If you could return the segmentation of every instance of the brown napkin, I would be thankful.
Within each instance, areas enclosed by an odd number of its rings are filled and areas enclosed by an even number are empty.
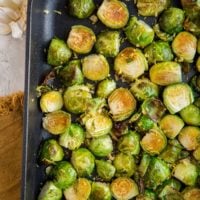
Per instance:
[[[23,97],[23,93],[19,92],[10,96],[4,97],[0,97],[0,200],[20,200],[21,184],[21,177],[22,155],[22,123]]]

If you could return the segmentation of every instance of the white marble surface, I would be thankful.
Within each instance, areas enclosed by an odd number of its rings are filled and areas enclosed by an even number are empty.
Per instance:
[[[10,35],[6,36],[0,36],[0,96],[8,95],[17,91],[23,91],[24,89],[24,84],[25,64],[25,36],[21,39],[14,39]]]

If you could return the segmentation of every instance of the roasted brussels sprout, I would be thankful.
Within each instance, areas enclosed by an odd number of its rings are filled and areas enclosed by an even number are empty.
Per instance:
[[[127,24],[129,17],[129,12],[126,6],[123,2],[116,0],[104,0],[100,6],[97,12],[97,15],[98,17],[101,21],[104,24],[108,27],[113,29],[117,29],[122,28]]]
[[[199,73],[200,71],[200,56],[199,56],[196,62],[196,68]]]
[[[192,200],[190,199],[195,200],[196,200],[200,199],[200,189],[196,187],[188,187],[184,189],[182,193],[184,200]]]
[[[189,63],[193,62],[194,57],[196,52],[197,44],[197,40],[195,36],[188,32],[184,31],[185,32],[180,32],[174,39],[172,43],[172,47],[173,51],[181,62],[184,61]]]
[[[107,57],[115,57],[119,53],[120,43],[120,33],[117,31],[103,31],[105,32],[101,32],[97,37],[97,40],[95,44],[95,48],[97,53],[101,54]]]
[[[178,33],[179,32],[183,30],[183,24],[185,17],[184,12],[183,10],[179,8],[172,7],[164,11],[161,15],[159,19],[159,25],[161,29],[162,30],[167,33],[170,34]]]
[[[109,155],[113,150],[113,144],[111,139],[109,135],[105,135],[103,136],[102,136],[95,138],[92,139],[89,144],[89,149],[91,150],[93,154],[100,157],[104,157]]]
[[[66,131],[66,132],[60,135],[59,140],[59,144],[62,146],[71,150],[75,150],[75,149],[79,148],[84,141],[85,137],[85,133],[83,129],[79,124],[75,124],[73,123]]]
[[[176,164],[176,166],[174,168],[173,172],[173,176],[182,182],[186,185],[191,186],[195,185],[197,178],[198,174],[196,165],[194,165],[187,157],[186,159],[180,160],[178,164]]]
[[[200,146],[198,146],[193,152],[193,157],[198,161],[200,161]]]
[[[196,74],[191,78],[190,82],[190,86],[194,89],[193,90],[200,93],[200,74]]]
[[[77,114],[79,114],[85,112],[88,106],[88,104],[92,98],[92,96],[90,92],[90,90],[87,86],[83,85],[73,85],[75,86],[68,87],[64,93],[64,104],[66,109],[72,113]]]
[[[44,118],[43,116],[43,124],[42,124],[44,129],[48,131],[50,133],[56,135],[64,133],[71,124],[71,115],[69,113],[59,110],[60,111],[56,111],[46,114]]]
[[[145,189],[144,193],[142,194],[137,195],[136,200],[156,200],[156,193],[153,191],[149,189]]]
[[[53,66],[57,66],[62,65],[66,63],[67,63],[72,55],[72,53],[70,49],[68,47],[66,43],[62,40],[58,38],[55,38],[51,40],[48,50],[47,60],[48,64],[52,65]]]
[[[61,200],[62,198],[62,190],[55,186],[53,182],[51,181],[47,181],[42,188],[38,197],[38,200]]]
[[[91,15],[95,8],[95,5],[93,0],[69,0],[69,11],[71,15],[76,17],[82,19],[89,17]]]
[[[121,199],[125,199],[127,200],[131,199],[139,194],[139,190],[137,185],[134,180],[126,177],[120,177],[115,179],[114,179],[111,184],[111,190],[113,197],[119,200]]]
[[[178,84],[173,84],[166,87],[163,92],[163,97],[164,103],[167,108],[171,114],[174,114],[180,111],[184,108],[188,106],[189,104],[193,103],[194,99],[194,97],[191,89],[188,84],[184,83],[176,83]]]
[[[128,81],[133,81],[144,73],[144,71],[148,69],[148,66],[147,61],[145,57],[140,50],[135,48],[129,47],[127,47],[120,52],[115,59],[114,64],[114,69],[117,75],[122,77],[123,78]]]
[[[133,113],[136,108],[136,101],[134,97],[128,89],[124,88],[117,88],[119,89],[115,89],[108,98],[108,103],[110,110],[111,115],[112,113],[112,117],[114,121],[121,121],[127,119]]]
[[[154,122],[154,121],[147,116],[146,115],[142,115],[136,122],[135,125],[135,129],[139,132],[145,132],[153,128],[155,123]]]
[[[109,68],[109,64],[104,56],[99,54],[100,55],[94,54],[92,54],[86,57],[82,60],[82,70],[85,77],[90,80],[95,81],[99,81],[104,79],[109,76],[110,69]]]
[[[49,92],[42,94],[40,101],[40,107],[42,111],[43,112],[48,113],[46,112],[51,112],[59,110],[63,107],[63,101],[62,94],[58,91],[49,91]]]
[[[152,28],[147,24],[143,21],[142,20],[138,20],[134,15],[133,17],[131,17],[127,26],[125,29],[125,33],[130,43],[136,46],[136,47],[140,47],[143,48],[150,44],[153,41],[154,37],[154,32]]]
[[[138,169],[139,172],[142,177],[146,174],[148,168],[151,160],[151,156],[149,154],[145,153],[142,154],[142,155]]]
[[[71,49],[75,52],[80,54],[84,54],[88,53],[92,50],[93,46],[96,41],[96,37],[93,31],[89,28],[85,26],[81,25],[74,25],[73,27],[72,25],[67,41],[67,43],[70,49]]]

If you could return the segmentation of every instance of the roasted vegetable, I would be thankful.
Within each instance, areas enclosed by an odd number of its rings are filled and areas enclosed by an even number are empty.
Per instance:
[[[200,146],[198,146],[193,152],[193,157],[198,161],[200,161]]]
[[[155,192],[149,189],[145,189],[144,193],[142,194],[137,195],[136,200],[156,200],[156,196],[157,196]]]
[[[190,85],[193,89],[194,91],[199,92],[200,92],[200,75],[198,74],[197,74],[193,76],[190,81]]]
[[[142,154],[142,155],[138,169],[139,173],[141,176],[142,178],[146,173],[148,168],[151,160],[151,156],[149,154],[145,153]]]
[[[200,56],[199,56],[196,62],[196,67],[198,72],[200,72]]]
[[[190,199],[195,200],[196,200],[200,199],[200,189],[196,187],[188,187],[184,189],[182,193],[184,200],[192,200]]]

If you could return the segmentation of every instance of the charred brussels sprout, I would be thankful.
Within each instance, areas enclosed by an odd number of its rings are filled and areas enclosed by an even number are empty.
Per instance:
[[[184,31],[185,32],[180,32],[174,39],[172,43],[172,47],[173,51],[176,55],[180,61],[182,61],[189,62],[189,63],[193,62],[194,57],[196,52],[197,44],[197,40],[195,36],[188,32]]]
[[[200,189],[196,187],[188,187],[184,189],[182,193],[184,200],[192,200],[190,199],[195,200],[196,200],[200,199]]]
[[[76,170],[79,177],[90,176],[93,171],[95,164],[95,158],[91,152],[85,148],[80,148],[76,150],[75,150],[72,152],[71,161],[72,164]]]
[[[131,44],[136,45],[134,46],[143,48],[150,44],[153,41],[154,37],[154,32],[152,28],[147,24],[144,21],[140,20],[139,20],[135,17],[131,17],[127,26],[125,29],[125,33],[127,37]]]
[[[151,160],[151,156],[149,154],[145,153],[142,154],[142,155],[138,169],[139,172],[142,177],[146,174],[148,168]]]
[[[110,110],[111,115],[112,113],[112,117],[114,121],[121,121],[128,118],[133,113],[136,108],[136,101],[134,97],[128,89],[122,88],[117,88],[119,89],[115,89],[111,94],[108,99],[108,103]]]
[[[44,118],[43,116],[43,128],[49,132],[50,133],[56,135],[64,133],[71,124],[71,115],[69,113],[59,110],[61,111],[56,111],[46,114]]]
[[[95,81],[99,81],[104,79],[109,76],[110,69],[109,68],[109,64],[106,59],[103,55],[91,54],[83,59],[82,64],[82,70],[85,77],[90,80]]]
[[[91,51],[96,40],[96,37],[93,31],[89,28],[85,26],[81,25],[74,25],[73,27],[72,25],[67,41],[67,43],[70,49],[71,49],[75,52],[81,54],[85,54],[90,52]]]
[[[95,46],[97,53],[101,54],[107,57],[115,57],[119,53],[120,43],[120,33],[117,31],[103,31],[105,32],[101,32],[97,37],[97,40],[95,44]]]
[[[127,24],[129,17],[129,12],[126,6],[123,2],[116,0],[104,0],[98,10],[97,13],[98,18],[100,19],[102,23],[106,25],[108,27],[114,29],[118,29],[123,27]]]
[[[66,43],[62,40],[58,38],[55,38],[51,40],[48,50],[47,60],[48,64],[55,66],[63,65],[64,64],[69,60],[72,55],[71,51],[68,47]]]
[[[120,52],[115,59],[114,64],[114,69],[117,75],[122,77],[123,78],[128,81],[132,81],[134,80],[143,74],[145,70],[148,70],[148,66],[147,61],[145,57],[142,52],[138,49],[130,47],[127,47]]]
[[[119,177],[112,181],[111,186],[111,190],[113,197],[119,200],[120,199],[124,199],[128,200],[133,198],[139,194],[139,190],[137,185],[134,180],[126,177]]]
[[[167,108],[171,114],[174,114],[180,111],[184,108],[188,106],[189,104],[193,103],[194,99],[192,91],[188,84],[184,83],[176,83],[178,84],[173,84],[166,87],[163,92],[163,97],[164,103]]]
[[[89,17],[91,15],[95,8],[95,5],[93,0],[70,0],[69,3],[69,11],[71,15],[76,17],[82,19]]]
[[[197,74],[193,76],[190,81],[190,84],[194,91],[199,92],[200,92],[200,74]]]

